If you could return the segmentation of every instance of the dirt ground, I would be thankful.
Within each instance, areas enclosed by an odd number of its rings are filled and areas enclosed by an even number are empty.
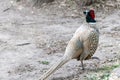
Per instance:
[[[30,8],[26,8],[22,6],[13,7],[10,3],[10,1],[8,0],[3,0],[5,1],[1,1],[0,6],[0,58],[0,80],[39,80],[40,76],[47,70],[60,58],[64,55],[65,47],[66,47],[69,40],[70,40],[74,33],[77,28],[82,24],[83,20],[83,18],[77,17],[63,16],[62,11],[50,12],[47,11],[45,12],[35,9],[31,10]],[[85,68],[85,72],[81,70],[81,64],[79,61],[73,60],[70,61],[53,74],[52,74],[48,80],[108,80],[111,71],[115,68],[119,66],[120,62],[120,19],[120,10],[115,10],[109,13],[96,12],[97,25],[100,31],[100,39],[98,48],[94,56],[99,57],[101,61],[95,60],[90,60],[84,61]]]

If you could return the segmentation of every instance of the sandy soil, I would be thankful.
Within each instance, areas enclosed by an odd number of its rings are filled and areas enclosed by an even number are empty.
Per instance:
[[[0,3],[0,58],[0,80],[38,80],[40,76],[54,64],[57,60],[63,56],[65,48],[68,42],[74,33],[77,28],[82,24],[83,20],[83,18],[79,18],[67,17],[61,16],[61,14],[57,14],[57,12],[53,14],[51,12],[50,14],[42,12],[40,13],[39,11],[35,13],[33,13],[31,9],[22,7],[21,6],[17,7],[12,7],[8,0],[6,0]],[[83,71],[81,69],[81,65],[79,61],[73,60],[72,60],[66,64],[52,75],[49,79],[50,80],[108,80],[103,78],[104,74],[105,75],[109,73],[104,70],[104,67],[109,66],[119,65],[120,57],[119,52],[120,54],[120,10],[115,10],[115,11],[108,14],[98,13],[97,14],[97,21],[98,19],[97,27],[99,28],[100,32],[100,39],[99,46],[94,56],[96,56],[100,58],[100,63],[96,60],[92,60],[84,61],[85,69],[87,70]]]

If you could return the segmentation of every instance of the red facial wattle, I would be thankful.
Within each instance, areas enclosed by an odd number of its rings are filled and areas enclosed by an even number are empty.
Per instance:
[[[90,10],[90,17],[93,19],[95,19],[95,15],[94,10]]]

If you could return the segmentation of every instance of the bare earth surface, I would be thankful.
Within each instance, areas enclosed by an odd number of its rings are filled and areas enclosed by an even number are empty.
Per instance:
[[[31,9],[26,8],[22,8],[20,11],[21,7],[12,7],[8,9],[11,5],[12,4],[5,2],[10,0],[6,0],[0,3],[0,80],[38,80],[40,76],[54,64],[57,60],[63,56],[65,48],[66,47],[68,42],[71,38],[77,28],[82,24],[83,20],[83,18],[61,17],[61,14],[57,13],[55,14],[43,12],[32,13]],[[96,56],[100,58],[100,62],[97,60],[92,60],[84,61],[85,69],[85,71],[82,71],[80,62],[75,60],[72,60],[66,64],[52,75],[49,79],[50,80],[107,80],[109,79],[105,79],[110,73],[113,69],[119,66],[120,62],[120,10],[115,10],[115,11],[110,13],[110,14],[97,13],[97,21],[98,19],[97,27],[99,28],[100,32],[100,40],[98,48],[94,56]]]

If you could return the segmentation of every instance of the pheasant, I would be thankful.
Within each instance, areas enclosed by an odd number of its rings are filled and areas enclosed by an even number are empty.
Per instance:
[[[41,76],[40,80],[45,80],[54,72],[67,62],[71,60],[72,59],[76,59],[81,61],[82,69],[84,69],[83,62],[83,60],[86,60],[91,58],[95,52],[98,46],[99,38],[99,33],[98,29],[97,29],[95,24],[96,22],[95,17],[94,10],[90,10],[83,13],[86,15],[86,23],[85,23],[78,28],[72,38],[69,42],[66,48],[64,56],[54,65],[44,74]]]

